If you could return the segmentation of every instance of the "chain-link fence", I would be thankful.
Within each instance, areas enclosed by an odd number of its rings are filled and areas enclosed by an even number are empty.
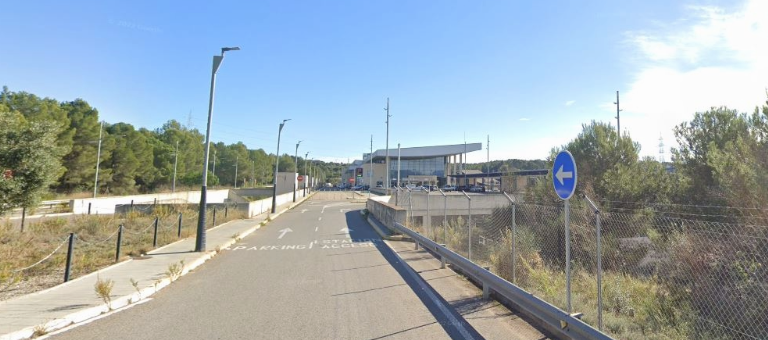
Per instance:
[[[765,263],[768,256],[768,225],[715,222],[710,216],[670,214],[662,209],[620,209],[616,211],[602,211],[591,208],[586,199],[570,199],[569,223],[570,241],[570,279],[566,274],[566,242],[564,206],[513,202],[502,195],[399,191],[398,205],[408,209],[407,224],[413,229],[469,259],[565,311],[569,305],[567,289],[569,280],[571,312],[583,314],[582,320],[619,339],[768,339],[768,270]],[[598,258],[598,224],[600,228],[600,258]],[[598,270],[600,266],[601,289],[598,290]]]

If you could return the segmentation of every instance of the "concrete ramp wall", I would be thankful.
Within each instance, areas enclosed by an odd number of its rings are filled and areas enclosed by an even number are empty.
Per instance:
[[[70,200],[70,206],[74,214],[87,214],[90,203],[91,214],[111,214],[115,213],[115,205],[130,205],[133,200],[133,205],[144,204],[169,204],[174,203],[178,204],[193,203],[199,203],[200,199],[200,191],[185,191],[187,192],[166,193],[112,197],[80,199]],[[229,190],[226,189],[222,190],[207,190],[207,203],[226,203],[229,195]]]

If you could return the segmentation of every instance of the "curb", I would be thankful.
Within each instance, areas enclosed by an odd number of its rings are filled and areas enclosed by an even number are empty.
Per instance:
[[[43,324],[43,328],[47,334],[110,312],[115,312],[127,306],[145,299],[151,296],[201,265],[220,253],[215,250],[208,250],[189,264],[185,264],[179,277],[173,280],[167,277],[157,281],[153,287],[146,287],[135,293],[117,298],[111,301],[111,306],[103,304],[70,314],[61,318],[49,321]],[[270,215],[264,220],[242,232],[237,239],[230,239],[217,247],[220,249],[227,248],[259,229],[269,221],[274,219],[286,211],[290,210],[299,205],[314,195],[313,192],[285,209]],[[0,336],[0,340],[20,340],[32,338],[35,330],[41,328],[41,325],[35,325]],[[70,281],[65,284],[84,279],[97,274],[106,269],[121,265],[133,260],[127,260]],[[153,250],[158,250],[184,240],[180,240]],[[37,294],[60,287],[59,285],[33,294]],[[229,221],[208,230],[220,227],[233,221]]]

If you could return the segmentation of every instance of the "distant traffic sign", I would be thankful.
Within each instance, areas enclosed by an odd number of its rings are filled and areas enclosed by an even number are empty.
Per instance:
[[[355,179],[354,178],[350,178],[348,179],[349,183],[354,183],[355,181]]]
[[[557,195],[564,200],[568,200],[573,194],[575,190],[577,181],[577,171],[575,161],[570,152],[566,151],[561,151],[556,157],[554,162],[552,171],[554,188]]]
[[[298,175],[297,180],[300,182],[304,180],[304,176],[302,175]]]

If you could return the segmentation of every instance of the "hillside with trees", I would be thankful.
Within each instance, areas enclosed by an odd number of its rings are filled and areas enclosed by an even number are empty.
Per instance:
[[[84,192],[93,192],[99,143],[101,147],[99,160],[98,195],[140,193],[170,190],[173,184],[174,164],[178,155],[176,167],[176,187],[186,189],[199,189],[202,173],[204,134],[173,119],[156,129],[138,128],[123,122],[102,122],[97,109],[92,107],[84,100],[61,101],[21,91],[14,92],[3,86],[0,96],[0,170],[4,171],[6,179],[0,180],[0,192],[2,196],[1,212],[10,208],[36,205],[42,198]],[[221,142],[212,142],[209,168],[208,187],[223,186],[233,187],[271,185],[276,157],[262,149],[250,149],[241,142],[227,145]],[[338,173],[342,164],[313,161],[312,170],[322,182]],[[279,160],[279,171],[291,171],[295,165],[293,155],[283,154]],[[305,173],[305,159],[298,157],[298,173]],[[236,179],[234,170],[236,164],[238,169]]]

